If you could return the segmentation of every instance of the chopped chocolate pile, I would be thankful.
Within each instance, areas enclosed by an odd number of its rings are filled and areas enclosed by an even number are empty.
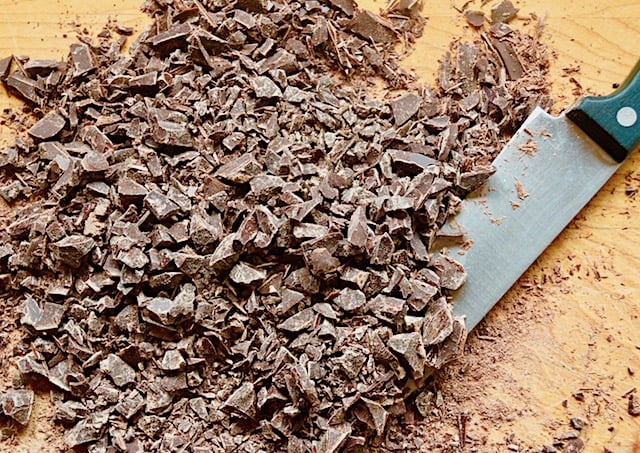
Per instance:
[[[425,25],[411,2],[397,2],[399,9],[382,16],[361,10],[350,0],[312,1],[152,1],[142,7],[155,21],[126,54],[121,51],[126,33],[107,29],[96,44],[87,38],[73,45],[66,63],[15,58],[2,61],[1,81],[31,107],[36,119],[10,148],[0,152],[0,194],[13,208],[0,233],[0,303],[16,306],[28,343],[16,363],[23,376],[51,383],[56,419],[65,426],[68,447],[87,444],[90,451],[244,451],[334,452],[379,446],[392,451],[408,444],[397,432],[406,413],[419,413],[408,391],[461,353],[466,335],[462,321],[453,317],[448,296],[465,282],[464,269],[433,246],[446,219],[457,212],[463,196],[479,187],[494,172],[490,161],[535,105],[549,105],[544,46],[495,18],[511,17],[503,7],[478,41],[456,45],[444,58],[437,88],[423,88],[399,67],[394,46],[400,38],[413,43]],[[3,413],[23,424],[28,420],[33,394],[18,389],[2,396]],[[374,93],[374,80],[383,79],[389,91]]]

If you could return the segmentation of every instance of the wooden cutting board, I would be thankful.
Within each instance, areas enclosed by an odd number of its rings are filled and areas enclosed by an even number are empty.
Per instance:
[[[478,451],[524,451],[553,443],[554,437],[570,430],[570,417],[580,417],[587,422],[579,437],[586,443],[585,452],[630,452],[639,451],[640,418],[628,415],[625,394],[640,386],[640,153],[634,153],[611,180],[531,268],[470,337],[466,356],[443,374],[441,390],[446,402],[436,411],[442,422],[436,436],[455,439],[461,432],[454,420],[465,419],[468,438],[484,446]],[[557,111],[574,102],[577,88],[596,94],[606,94],[626,77],[640,56],[640,2],[627,0],[602,0],[595,2],[564,0],[523,0],[514,2],[521,10],[514,26],[531,27],[533,12],[545,24],[543,37],[555,54],[551,69]],[[0,56],[11,54],[63,59],[76,34],[95,35],[110,17],[140,32],[150,21],[138,10],[140,0],[115,0],[107,2],[88,2],[77,0],[0,0]],[[440,57],[455,37],[477,38],[454,7],[461,8],[465,2],[425,0],[423,11],[428,18],[427,27],[413,54],[406,59],[405,66],[416,70],[426,85],[431,83]],[[31,451],[47,433],[29,428],[21,435],[19,451]],[[19,107],[21,102],[10,98],[0,87],[0,108]],[[382,0],[362,0],[361,5],[375,11],[385,6]],[[11,132],[0,128],[0,140],[11,143]],[[484,1],[466,2],[472,8],[490,9]],[[0,212],[8,208],[0,204]]]

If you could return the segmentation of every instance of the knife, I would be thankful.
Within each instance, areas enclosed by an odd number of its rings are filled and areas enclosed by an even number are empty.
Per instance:
[[[465,232],[466,246],[458,245],[449,248],[449,255],[465,266],[467,277],[465,284],[452,295],[454,316],[463,317],[467,331],[472,330],[526,270],[616,171],[628,154],[636,148],[640,140],[640,60],[622,85],[610,95],[601,97],[588,96],[580,99],[564,113],[554,118],[539,107],[535,109],[492,163],[497,170],[480,189],[466,197],[459,213],[453,220]]]

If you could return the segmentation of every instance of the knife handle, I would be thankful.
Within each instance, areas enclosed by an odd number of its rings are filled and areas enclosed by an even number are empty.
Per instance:
[[[565,114],[569,118],[618,162],[622,162],[631,151],[635,149],[640,141],[640,60],[630,74],[617,90],[610,95],[600,97],[588,96],[581,99]]]

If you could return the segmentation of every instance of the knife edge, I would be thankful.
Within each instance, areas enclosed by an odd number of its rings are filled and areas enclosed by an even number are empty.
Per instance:
[[[620,165],[573,122],[564,115],[556,117],[537,107],[492,163],[498,169],[482,188],[468,196],[462,204],[461,212],[453,219],[466,233],[466,237],[472,241],[469,248],[450,247],[448,253],[465,267],[467,274],[466,283],[453,294],[453,310],[455,315],[464,317],[467,330],[473,329],[515,282],[607,181]]]

